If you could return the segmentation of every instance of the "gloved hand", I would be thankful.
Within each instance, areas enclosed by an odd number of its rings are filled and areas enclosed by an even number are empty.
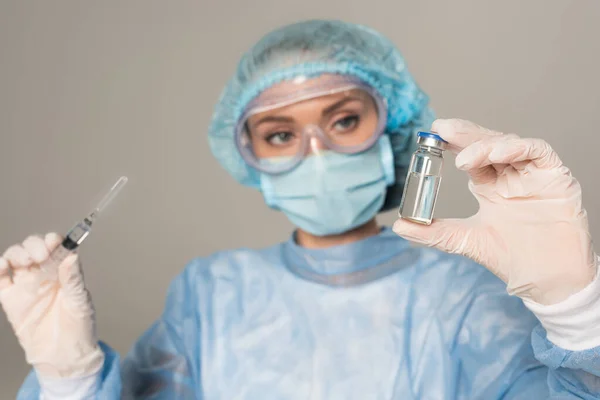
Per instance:
[[[77,378],[92,375],[100,370],[104,361],[104,355],[98,344],[95,332],[94,310],[90,296],[84,285],[82,272],[76,254],[69,256],[60,264],[54,278],[50,278],[40,270],[40,265],[48,260],[50,252],[61,243],[61,237],[56,234],[48,234],[44,239],[34,236],[27,238],[22,245],[16,245],[9,248],[0,259],[0,302],[25,353],[27,362],[33,366],[39,376],[46,378]]]
[[[464,255],[483,265],[505,282],[509,293],[545,305],[558,303],[581,290],[593,281],[597,270],[597,258],[593,251],[586,212],[582,207],[582,195],[580,185],[549,145],[541,139],[522,139],[515,135],[495,132],[464,120],[436,120],[431,128],[450,144],[449,149],[457,153],[456,166],[470,175],[469,188],[479,203],[479,210],[474,216],[464,219],[435,220],[429,227],[400,219],[394,225],[394,231],[404,238],[449,252]]]

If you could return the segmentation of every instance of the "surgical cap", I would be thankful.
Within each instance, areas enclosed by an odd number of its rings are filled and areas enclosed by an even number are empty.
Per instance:
[[[244,162],[237,148],[234,137],[237,124],[248,104],[263,91],[280,82],[302,76],[309,78],[328,73],[354,76],[374,88],[386,100],[388,113],[385,133],[389,135],[392,143],[396,173],[396,183],[388,188],[383,211],[399,206],[408,163],[415,146],[414,136],[418,130],[428,129],[433,119],[433,114],[428,105],[428,97],[417,85],[407,69],[403,57],[393,43],[372,29],[359,25],[333,20],[312,20],[285,26],[269,33],[244,54],[238,65],[237,70],[224,89],[217,104],[209,129],[209,142],[211,150],[219,162],[239,183],[260,189],[260,173]]]

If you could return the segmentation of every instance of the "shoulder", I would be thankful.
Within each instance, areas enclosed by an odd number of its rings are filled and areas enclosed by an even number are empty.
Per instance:
[[[179,275],[174,278],[169,287],[166,302],[164,315],[171,319],[178,321],[189,320],[199,322],[208,316],[216,317],[214,311],[219,309],[221,317],[226,314],[229,319],[241,315],[256,302],[263,298],[265,293],[273,293],[285,272],[280,263],[281,244],[271,247],[259,250],[249,249],[238,249],[217,252],[206,257],[199,257],[190,261]]]
[[[281,249],[281,244],[277,244],[263,249],[240,248],[216,252],[206,257],[198,257],[190,261],[186,266],[183,272],[188,278],[196,276],[198,277],[216,279],[228,279],[233,278],[241,273],[248,272],[263,272],[268,269],[274,268],[280,259]]]
[[[262,277],[283,273],[280,263],[281,243],[267,248],[257,249],[241,248],[216,252],[208,256],[195,258],[188,262],[183,270],[175,277],[170,286],[169,293],[177,292],[181,293],[202,292],[216,292],[220,289],[234,286],[240,289],[240,285],[251,283]]]

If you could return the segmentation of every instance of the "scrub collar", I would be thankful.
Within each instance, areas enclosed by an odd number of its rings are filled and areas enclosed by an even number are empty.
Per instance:
[[[419,250],[411,246],[408,241],[399,237],[389,228],[384,227],[379,234],[352,243],[321,249],[309,249],[302,247],[296,243],[295,234],[282,246],[283,258],[286,266],[289,270],[303,279],[331,286],[349,287],[371,282],[389,275],[414,263],[419,258]]]

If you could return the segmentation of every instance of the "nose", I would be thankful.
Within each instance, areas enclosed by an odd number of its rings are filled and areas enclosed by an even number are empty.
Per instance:
[[[319,128],[315,126],[311,126],[306,129],[304,133],[307,137],[309,141],[309,145],[307,148],[305,156],[311,154],[319,154],[323,150],[327,148],[327,147],[322,140],[318,132]]]
[[[315,137],[311,137],[307,151],[310,155],[310,153],[314,154],[318,154],[323,150],[327,148],[320,138]]]

